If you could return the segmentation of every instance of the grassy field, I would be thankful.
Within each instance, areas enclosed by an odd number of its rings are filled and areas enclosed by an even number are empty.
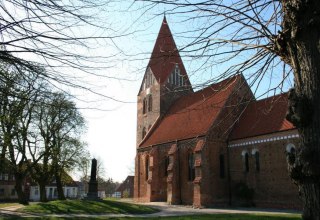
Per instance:
[[[111,200],[94,201],[80,200],[68,200],[64,201],[53,201],[46,203],[38,203],[25,206],[17,211],[33,214],[40,216],[36,219],[52,220],[61,219],[75,220],[84,219],[88,219],[88,216],[82,218],[80,217],[73,217],[72,214],[106,214],[110,213],[115,214],[143,214],[156,213],[158,210],[152,208],[147,206],[133,204]],[[278,214],[218,214],[196,215],[183,216],[165,217],[145,217],[143,219],[180,220],[300,220],[302,215],[296,214]],[[90,219],[102,219],[125,220],[138,220],[143,218],[140,217],[110,217],[96,216],[92,215]],[[69,214],[72,216],[64,217],[49,217],[41,216],[41,214]],[[0,215],[0,219],[20,219],[19,217],[3,216]],[[8,206],[16,205],[16,203],[0,203],[3,207]],[[26,219],[35,219],[33,218],[23,218]]]
[[[157,212],[158,210],[145,206],[115,201],[107,200],[96,201],[80,200],[67,200],[63,201],[53,201],[45,203],[39,203],[30,205],[20,209],[17,211],[29,213],[46,214],[104,214],[108,213],[121,214],[145,214]]]

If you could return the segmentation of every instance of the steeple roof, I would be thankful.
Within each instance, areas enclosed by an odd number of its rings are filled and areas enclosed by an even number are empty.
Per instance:
[[[165,16],[164,16],[162,24],[149,62],[148,67],[150,67],[157,81],[161,84],[163,84],[173,70],[176,64],[178,65],[181,72],[180,74],[185,76],[187,84],[190,84],[186,71],[179,53],[175,43],[171,32]]]

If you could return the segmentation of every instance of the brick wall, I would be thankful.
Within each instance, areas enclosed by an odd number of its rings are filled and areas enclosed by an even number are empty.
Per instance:
[[[243,146],[235,146],[230,148],[230,169],[232,189],[234,190],[235,185],[240,182],[246,183],[249,187],[254,189],[254,202],[256,206],[265,207],[288,208],[300,208],[301,204],[298,195],[298,190],[289,177],[287,169],[286,152],[286,146],[291,143],[298,147],[298,138],[290,138],[288,139],[283,139],[260,143]],[[244,172],[244,162],[242,153],[247,151],[249,155],[249,172]],[[276,135],[270,134],[241,141],[243,142],[249,142],[255,139],[269,140]],[[252,152],[256,150],[259,150],[260,170],[256,170],[255,158]],[[276,133],[277,136],[284,136],[285,137],[289,135],[296,134],[296,131],[288,131]],[[233,191],[233,199],[234,204],[239,204],[240,200],[236,198]],[[240,140],[231,142],[241,144]]]

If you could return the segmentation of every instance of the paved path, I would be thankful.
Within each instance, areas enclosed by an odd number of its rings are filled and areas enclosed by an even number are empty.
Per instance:
[[[80,217],[84,218],[107,217],[140,217],[138,218],[165,216],[180,216],[184,215],[207,214],[228,213],[233,214],[237,213],[242,214],[250,213],[261,214],[296,214],[300,212],[289,210],[262,209],[250,208],[252,209],[223,209],[211,208],[195,209],[190,206],[174,205],[168,205],[163,202],[153,202],[151,203],[143,203],[143,204],[156,208],[161,211],[156,213],[150,214],[142,214],[138,215],[128,214],[94,214],[96,215],[88,214],[29,214],[18,212],[16,210],[23,206],[18,206],[8,207],[0,209],[0,217],[14,216],[27,217]],[[127,199],[126,202],[133,202]]]

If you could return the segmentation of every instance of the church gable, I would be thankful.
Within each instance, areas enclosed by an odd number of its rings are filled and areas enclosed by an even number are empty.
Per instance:
[[[168,82],[170,74],[172,74],[178,66],[179,73],[184,79],[185,85],[191,85],[181,58],[178,50],[175,43],[171,32],[168,24],[165,17],[164,17],[157,39],[150,59],[148,65],[151,69],[158,83],[163,84]]]

